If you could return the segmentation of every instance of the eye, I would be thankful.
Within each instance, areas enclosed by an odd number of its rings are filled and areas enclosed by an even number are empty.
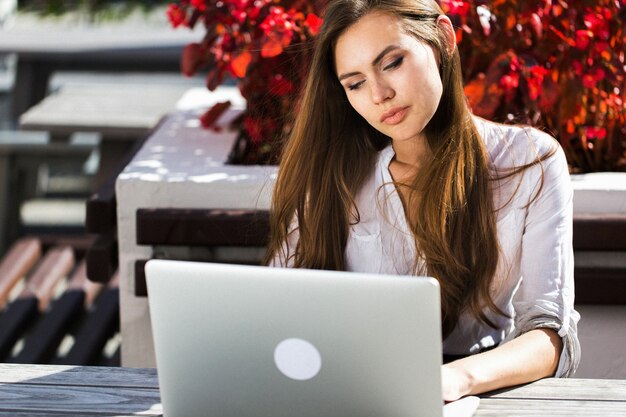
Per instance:
[[[347,85],[347,88],[352,91],[355,90],[357,90],[364,82],[363,80],[361,81]]]
[[[404,58],[405,57],[401,56],[392,61],[392,62],[384,67],[383,70],[388,70],[393,69],[399,67],[402,63]]]

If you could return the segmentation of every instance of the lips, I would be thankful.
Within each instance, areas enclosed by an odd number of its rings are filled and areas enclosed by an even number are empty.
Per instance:
[[[404,118],[406,114],[409,107],[407,106],[405,107],[395,107],[390,109],[382,114],[380,118],[380,122],[391,125],[399,124]]]

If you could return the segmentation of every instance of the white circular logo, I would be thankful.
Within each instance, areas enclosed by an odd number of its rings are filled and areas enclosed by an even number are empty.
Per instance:
[[[315,346],[309,342],[305,340],[297,338],[290,338],[284,340],[277,345],[274,351],[274,361],[279,371],[289,378],[302,381],[311,379],[317,375],[321,368],[321,355]]]

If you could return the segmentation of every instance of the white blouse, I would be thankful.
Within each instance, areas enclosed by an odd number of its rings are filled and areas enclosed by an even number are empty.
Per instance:
[[[486,311],[488,317],[497,325],[497,329],[492,328],[467,313],[462,314],[456,327],[443,342],[443,353],[453,355],[472,354],[510,340],[519,335],[535,328],[550,328],[556,330],[563,340],[563,348],[556,376],[573,376],[580,359],[580,348],[577,336],[578,313],[574,309],[573,251],[572,246],[572,189],[565,156],[560,147],[552,157],[518,175],[500,181],[494,193],[497,223],[497,235],[501,250],[500,258],[491,292],[495,304],[511,318]],[[428,275],[423,261],[417,258],[414,239],[407,224],[402,204],[388,168],[395,152],[390,145],[380,152],[372,173],[356,196],[356,204],[361,221],[351,227],[345,251],[346,269],[350,271],[388,274],[413,275],[417,264],[419,274]],[[554,148],[557,143],[550,136],[535,129],[500,125],[475,117],[474,120],[483,139],[492,164],[499,170],[520,166],[530,162]],[[298,238],[296,229],[289,237],[288,247],[294,249]],[[286,261],[280,253],[274,264],[288,265],[292,262]],[[540,187],[543,168],[544,186]]]

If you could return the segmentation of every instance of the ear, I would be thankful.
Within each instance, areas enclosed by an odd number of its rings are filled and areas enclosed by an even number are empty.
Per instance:
[[[443,34],[447,45],[447,50],[449,55],[452,55],[456,47],[456,37],[454,28],[449,18],[445,15],[440,15],[437,19],[437,25]]]

